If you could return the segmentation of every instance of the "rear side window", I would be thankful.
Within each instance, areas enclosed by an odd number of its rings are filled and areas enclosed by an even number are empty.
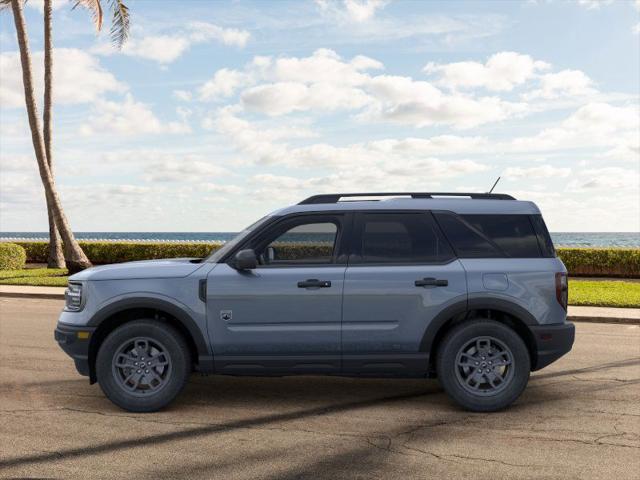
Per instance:
[[[451,248],[439,232],[431,215],[427,213],[363,213],[358,216],[359,220],[356,237],[356,251],[359,255],[356,259],[356,263],[443,263],[455,258]]]
[[[495,243],[508,257],[519,258],[539,258],[541,254],[538,244],[538,240],[528,215],[464,215],[461,217]]]
[[[538,239],[538,243],[543,257],[551,258],[556,256],[555,249],[550,235],[543,219],[541,215],[531,215],[530,218],[534,227]]]
[[[434,213],[439,224],[447,238],[451,243],[459,258],[487,258],[504,257],[505,255],[498,246],[489,239],[483,232],[479,230],[459,216],[451,213],[442,212]]]

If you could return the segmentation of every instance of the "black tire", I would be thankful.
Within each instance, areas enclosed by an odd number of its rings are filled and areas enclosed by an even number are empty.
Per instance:
[[[512,404],[521,394],[527,385],[530,373],[530,357],[526,345],[517,333],[507,326],[496,321],[484,319],[476,319],[466,321],[454,327],[446,335],[438,348],[436,366],[439,381],[446,392],[454,401],[467,410],[478,412],[488,412],[500,410]],[[511,364],[497,366],[493,364],[506,363],[511,359]],[[498,369],[501,375],[496,375]],[[499,354],[502,350],[507,353]],[[488,365],[490,358],[492,365]]]
[[[106,337],[99,349],[96,361],[96,372],[97,380],[104,394],[116,405],[130,412],[151,412],[156,411],[170,404],[185,386],[191,371],[191,358],[188,346],[181,333],[166,323],[154,320],[142,319],[129,322],[117,328]],[[152,360],[159,366],[147,366],[138,371],[139,363],[144,363],[139,359]],[[145,351],[149,352],[148,357],[141,356]],[[134,379],[128,381],[130,371]],[[147,339],[147,349],[143,348]]]

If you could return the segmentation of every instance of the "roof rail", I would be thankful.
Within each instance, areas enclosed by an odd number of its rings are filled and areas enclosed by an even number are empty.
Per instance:
[[[472,199],[514,200],[516,199],[509,194],[489,193],[441,192],[385,192],[383,193],[351,193],[323,194],[311,196],[300,202],[299,205],[314,204],[337,203],[343,198],[362,197],[379,197],[402,196],[408,196],[415,199],[432,199],[435,197],[468,197]]]

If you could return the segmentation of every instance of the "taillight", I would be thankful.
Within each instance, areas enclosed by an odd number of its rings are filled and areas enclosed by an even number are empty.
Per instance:
[[[555,284],[556,296],[557,300],[566,312],[568,303],[568,280],[567,273],[561,272],[557,272],[555,275]]]

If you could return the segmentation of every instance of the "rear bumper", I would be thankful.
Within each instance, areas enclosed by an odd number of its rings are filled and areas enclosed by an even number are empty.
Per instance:
[[[54,333],[54,337],[64,352],[68,354],[74,361],[77,370],[81,375],[86,376],[90,375],[89,361],[88,357],[90,340],[95,330],[95,327],[82,327],[58,323]]]
[[[532,371],[538,370],[545,367],[558,359],[570,351],[574,342],[575,336],[575,327],[573,323],[567,322],[566,323],[554,325],[532,326],[530,327],[535,339],[537,354],[532,367]]]

